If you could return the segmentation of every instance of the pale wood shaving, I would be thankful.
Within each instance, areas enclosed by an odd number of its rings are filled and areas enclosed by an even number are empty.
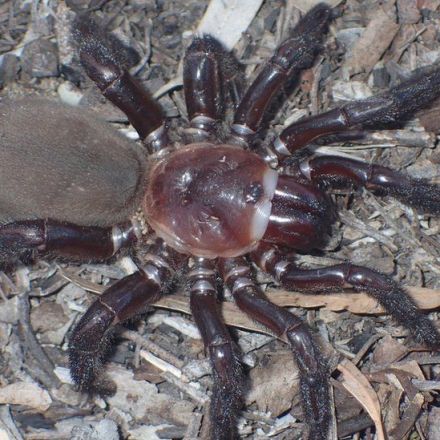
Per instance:
[[[231,50],[235,45],[249,26],[262,4],[262,0],[212,0],[209,5],[197,29],[197,34],[202,35],[211,35],[221,42],[227,50]]]
[[[46,411],[52,403],[52,400],[48,392],[35,383],[19,382],[4,386],[0,390],[0,404],[4,404],[23,405],[42,412]]]

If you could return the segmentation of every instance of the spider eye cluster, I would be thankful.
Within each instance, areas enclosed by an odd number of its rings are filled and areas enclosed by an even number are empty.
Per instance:
[[[263,185],[259,182],[253,182],[246,188],[245,197],[246,202],[250,203],[255,204],[264,196],[264,190]]]
[[[214,145],[206,143],[189,145],[159,160],[150,170],[143,208],[150,226],[172,247],[182,253],[209,258],[224,257],[233,257],[244,254],[253,249],[266,232],[272,207],[271,201],[274,195],[279,175],[273,170],[257,155],[229,145]]]

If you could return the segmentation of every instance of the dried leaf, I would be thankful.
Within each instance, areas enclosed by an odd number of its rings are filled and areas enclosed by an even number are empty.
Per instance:
[[[116,392],[106,400],[110,406],[128,414],[135,420],[143,420],[154,421],[154,419],[160,420],[164,416],[170,420],[178,423],[183,424],[189,419],[194,408],[193,404],[186,400],[181,399],[178,403],[174,402],[173,397],[165,392],[160,393],[156,386],[145,381],[137,381],[133,380],[133,373],[115,364],[110,363],[107,367],[106,370],[110,378],[116,385]]]
[[[372,363],[378,368],[388,366],[392,363],[402,358],[408,351],[407,347],[396,341],[396,339],[388,335],[387,335],[379,341],[373,353]]]
[[[269,298],[277,304],[283,306],[311,308],[325,307],[332,311],[339,311],[346,310],[357,314],[374,315],[386,313],[383,308],[379,305],[375,299],[363,293],[343,293],[327,294],[323,295],[319,294],[304,294],[275,289],[270,289],[266,293]],[[438,290],[419,287],[407,287],[406,290],[414,300],[419,308],[423,310],[432,310],[440,307],[440,291]]]
[[[374,390],[366,378],[354,364],[345,359],[338,365],[337,369],[342,373],[342,384],[346,390],[358,400],[358,401],[369,414],[375,425],[376,429],[376,433],[378,440],[384,440],[386,439],[380,412],[380,403]]]
[[[425,379],[423,373],[415,359],[405,363],[399,363],[384,370],[386,382],[393,385],[395,390],[393,393],[394,398],[388,402],[388,422],[392,423],[388,430],[391,431],[391,438],[399,439],[404,438],[414,426],[421,410],[422,406],[425,402],[425,396],[416,388],[412,382],[415,377],[421,380]],[[400,418],[401,399],[403,392],[409,402],[404,408],[404,412]]]
[[[247,405],[255,402],[259,411],[265,412],[270,411],[273,416],[277,416],[290,409],[292,402],[292,396],[296,395],[299,391],[299,381],[298,370],[293,361],[291,353],[287,352],[279,352],[267,357],[267,362],[262,363],[250,371],[251,388],[246,396]]]
[[[397,0],[397,6],[398,10],[399,22],[403,24],[414,24],[418,22],[421,17],[421,13],[416,0]]]
[[[417,393],[411,401],[405,410],[401,418],[401,421],[398,425],[390,434],[391,438],[402,439],[406,437],[415,424],[425,400],[421,393]]]

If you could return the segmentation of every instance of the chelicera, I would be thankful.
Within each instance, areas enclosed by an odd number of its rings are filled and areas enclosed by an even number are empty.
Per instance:
[[[214,385],[211,407],[213,439],[234,439],[242,395],[242,375],[238,351],[218,312],[217,276],[230,292],[241,310],[279,336],[286,336],[300,371],[301,389],[310,440],[327,439],[330,421],[329,368],[309,327],[295,315],[269,301],[254,282],[251,265],[261,268],[287,289],[309,292],[336,292],[348,287],[372,295],[394,318],[431,349],[439,349],[440,335],[430,320],[420,312],[405,291],[391,279],[373,270],[348,263],[317,269],[298,268],[291,256],[292,252],[307,252],[324,247],[337,216],[335,206],[323,188],[364,187],[381,195],[390,195],[427,212],[440,213],[440,187],[381,166],[336,156],[314,155],[283,166],[292,153],[325,136],[346,132],[354,128],[396,121],[429,103],[436,95],[440,80],[440,69],[409,80],[385,93],[295,122],[283,130],[262,155],[257,140],[266,108],[286,82],[313,63],[333,12],[326,4],[319,4],[303,17],[288,39],[282,43],[238,102],[229,132],[219,134],[218,126],[223,113],[223,95],[230,71],[225,59],[229,56],[218,42],[210,36],[196,37],[186,52],[184,63],[184,90],[190,127],[187,131],[188,142],[176,145],[168,138],[168,127],[159,106],[129,73],[114,41],[89,19],[81,16],[75,23],[74,34],[78,42],[81,61],[86,72],[110,101],[123,110],[137,131],[146,151],[113,132],[91,112],[66,107],[48,100],[3,100],[0,104],[1,125],[0,150],[1,175],[0,256],[6,261],[34,249],[82,259],[108,259],[121,248],[135,244],[142,249],[138,271],[112,285],[90,308],[75,327],[68,345],[72,378],[85,390],[94,382],[110,328],[137,315],[170,289],[176,270],[186,266],[191,308],[212,364]],[[151,229],[145,237],[132,217],[140,206]],[[31,124],[32,130],[16,130]]]

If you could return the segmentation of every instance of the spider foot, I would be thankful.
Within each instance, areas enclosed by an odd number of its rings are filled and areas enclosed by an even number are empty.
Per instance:
[[[369,269],[353,266],[354,271],[359,273],[351,278],[361,278],[360,273],[362,271],[365,275],[369,272],[373,281],[370,285],[364,284],[360,281],[359,285],[352,280],[351,282],[355,290],[359,291],[364,290],[378,301],[386,311],[392,315],[397,322],[406,327],[417,341],[426,345],[431,350],[440,350],[440,334],[432,321],[418,309],[416,305],[408,293],[393,280],[381,274]]]
[[[251,271],[245,259],[241,257],[220,260],[220,272],[232,294],[238,307],[250,317],[270,329],[278,336],[286,336],[298,366],[300,378],[300,385],[306,424],[309,428],[309,440],[327,440],[331,421],[331,411],[329,385],[330,372],[326,361],[322,355],[319,347],[315,340],[309,327],[301,319],[290,312],[270,302],[258,288],[252,278]]]
[[[326,3],[319,3],[304,16],[293,30],[291,36],[278,47],[272,57],[263,67],[255,80],[250,86],[241,101],[234,115],[234,123],[232,128],[236,135],[245,139],[255,132],[260,128],[265,111],[273,99],[287,82],[298,76],[301,70],[311,67],[316,56],[321,50],[323,46],[322,41],[333,15],[332,9]]]
[[[431,349],[436,350],[440,348],[440,333],[426,315],[422,313],[407,292],[393,280],[385,275],[368,268],[354,265],[348,263],[317,269],[305,269],[297,268],[294,263],[286,260],[279,254],[274,254],[270,263],[272,272],[283,286],[290,290],[298,289],[306,292],[310,291],[327,293],[340,291],[350,285],[355,291],[364,292],[376,299],[379,303],[395,320],[408,329],[415,338]]]
[[[88,15],[78,15],[73,25],[72,33],[74,38],[78,45],[81,62],[88,76],[102,89],[110,85],[113,80],[121,75],[132,63],[130,59],[130,53],[134,53],[119,40],[105,31],[105,29],[96,22]]]
[[[385,192],[390,195],[400,200],[407,205],[412,206],[423,212],[436,215],[440,214],[440,185],[432,184],[422,179],[412,179],[406,178],[403,184],[388,187]],[[381,194],[380,189],[377,193]]]
[[[202,336],[206,350],[209,354],[213,373],[213,392],[211,400],[210,412],[212,431],[213,440],[229,440],[238,438],[236,423],[239,411],[242,405],[243,383],[242,370],[238,350],[231,337],[220,315],[217,302],[216,273],[213,261],[202,258],[195,258],[189,275],[191,296],[190,301],[191,311]]]
[[[326,112],[296,121],[285,128],[274,142],[274,146],[280,157],[284,157],[322,137],[337,133],[341,133],[353,128],[370,127],[398,122],[410,116],[416,111],[428,105],[437,97],[440,83],[440,66],[436,67],[421,75],[417,75],[386,92],[361,100],[348,103],[341,107],[330,110]]]
[[[170,274],[165,267],[159,268],[150,263],[139,271],[120,280],[107,289],[101,297],[95,301],[83,316],[75,328],[69,342],[69,360],[71,375],[74,381],[83,389],[89,388],[93,383],[107,350],[110,332],[114,326],[135,316],[145,310],[145,306],[152,303],[160,296],[162,280],[168,278]],[[155,279],[148,278],[148,274],[156,275]]]
[[[302,376],[300,380],[300,388],[303,401],[302,402],[305,414],[305,419],[309,428],[309,440],[327,440],[330,426],[331,415],[329,403],[330,401],[328,377],[329,379],[328,369],[325,365],[321,365],[321,370],[312,376],[304,377]]]
[[[286,335],[289,341],[300,371],[300,387],[305,415],[305,420],[309,428],[309,440],[327,440],[331,418],[330,408],[329,379],[330,373],[326,362],[321,355],[318,347],[313,339],[307,326],[301,322],[293,315],[286,314],[287,320],[294,324],[286,331]]]
[[[93,304],[83,316],[75,328],[73,333],[69,341],[69,365],[71,376],[80,389],[90,389],[95,379],[109,344],[108,330],[114,318],[114,314],[98,300]]]
[[[100,351],[98,353],[81,351],[75,348],[69,348],[69,367],[71,378],[80,390],[88,390],[92,389],[99,370],[102,365],[102,355]]]

